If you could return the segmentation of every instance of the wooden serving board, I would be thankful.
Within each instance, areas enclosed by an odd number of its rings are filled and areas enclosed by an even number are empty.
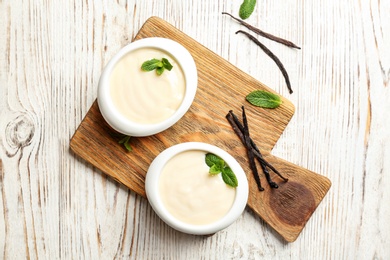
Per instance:
[[[108,126],[101,115],[96,100],[75,133],[70,142],[71,149],[78,155],[102,171],[123,184],[136,193],[145,197],[144,181],[149,165],[156,156],[165,149],[175,144],[191,141],[196,141],[209,143],[224,149],[237,159],[247,174],[250,191],[248,202],[248,206],[267,223],[279,233],[286,241],[291,242],[296,239],[315,210],[331,186],[331,182],[327,178],[283,160],[270,155],[271,150],[286,127],[294,113],[294,106],[286,99],[282,97],[283,104],[275,109],[264,109],[250,105],[245,101],[245,97],[249,92],[259,89],[274,92],[260,82],[245,73],[160,18],[152,17],[145,22],[135,38],[159,37],[170,38],[182,44],[192,55],[198,68],[198,90],[192,106],[182,119],[172,127],[161,133],[150,137],[136,138],[131,138],[132,152],[127,152],[117,143],[122,137]],[[245,105],[252,138],[261,150],[265,158],[290,180],[285,183],[277,175],[271,176],[279,185],[279,189],[271,189],[262,175],[261,179],[265,191],[259,192],[254,179],[250,171],[245,148],[232,129],[225,116],[231,109],[241,118],[241,105]]]

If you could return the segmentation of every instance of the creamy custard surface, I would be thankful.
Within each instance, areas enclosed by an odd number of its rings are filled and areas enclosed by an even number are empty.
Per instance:
[[[164,167],[159,180],[159,191],[163,204],[172,216],[181,221],[189,224],[198,225],[210,224],[220,219],[227,214],[233,204],[236,194],[236,190],[224,183],[220,174],[214,176],[209,174],[209,168],[205,162],[206,152],[198,150],[193,150],[180,153],[171,158]]]
[[[161,122],[173,115],[182,102],[185,94],[185,86],[186,84],[184,74],[181,67],[170,54],[156,48],[140,48],[129,53],[122,57],[115,66],[110,77],[110,92],[113,103],[119,112],[128,119],[134,122],[145,124],[153,124]],[[173,66],[171,71],[165,70],[159,77],[155,70],[147,72],[141,70],[141,66],[144,62],[154,58],[158,59],[167,58]]]

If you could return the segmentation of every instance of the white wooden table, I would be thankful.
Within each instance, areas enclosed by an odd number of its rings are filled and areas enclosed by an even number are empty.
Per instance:
[[[198,1],[167,0],[69,1],[3,0],[0,5],[0,157],[2,164],[0,171],[0,259],[254,259],[268,258],[293,259],[390,259],[390,14],[390,1],[258,1],[255,11],[247,22],[268,32],[288,39],[301,46],[303,50],[294,50],[259,37],[284,63],[290,76],[294,93],[290,95],[278,68],[259,48],[242,35],[234,35],[235,31],[244,28],[220,12],[227,11],[237,16],[240,4],[238,0]],[[296,106],[296,113],[273,151],[274,155],[328,177],[332,182],[332,187],[295,242],[287,244],[266,224],[248,209],[233,225],[211,237],[199,237],[182,234],[165,225],[155,214],[147,202],[76,156],[69,149],[69,140],[96,98],[97,85],[102,68],[114,53],[131,41],[144,22],[151,16],[159,16],[263,83],[291,100]]]

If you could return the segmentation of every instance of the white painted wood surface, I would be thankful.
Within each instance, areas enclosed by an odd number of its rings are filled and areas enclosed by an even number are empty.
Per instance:
[[[292,259],[390,259],[390,50],[390,1],[258,1],[255,12],[247,21],[264,30],[288,39],[301,46],[302,50],[293,50],[265,39],[258,38],[278,55],[289,71],[294,93],[289,95],[282,76],[276,66],[261,50],[242,35],[234,34],[241,26],[220,12],[225,11],[237,15],[241,0],[202,1],[162,0],[75,1],[1,0],[0,5],[0,157],[2,163],[0,178],[0,259],[254,259],[269,258]],[[195,237],[176,232],[163,223],[154,213],[148,203],[72,154],[69,149],[69,140],[96,97],[97,84],[102,67],[115,52],[131,40],[149,16],[160,16],[210,49],[288,98],[296,105],[296,113],[274,150],[275,155],[328,177],[334,184],[296,241],[288,244],[248,209],[233,225],[211,237]]]

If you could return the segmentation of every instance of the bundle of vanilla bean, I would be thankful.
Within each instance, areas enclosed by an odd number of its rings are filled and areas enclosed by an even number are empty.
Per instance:
[[[250,137],[248,124],[244,106],[242,106],[242,117],[243,123],[241,123],[237,116],[230,110],[226,117],[231,126],[246,148],[250,167],[253,174],[259,190],[263,191],[264,189],[261,184],[260,177],[256,165],[255,158],[258,161],[267,180],[267,181],[271,188],[278,188],[278,185],[271,179],[269,170],[271,170],[287,183],[288,179],[284,177],[270,164],[264,159],[260,151],[256,145]]]

